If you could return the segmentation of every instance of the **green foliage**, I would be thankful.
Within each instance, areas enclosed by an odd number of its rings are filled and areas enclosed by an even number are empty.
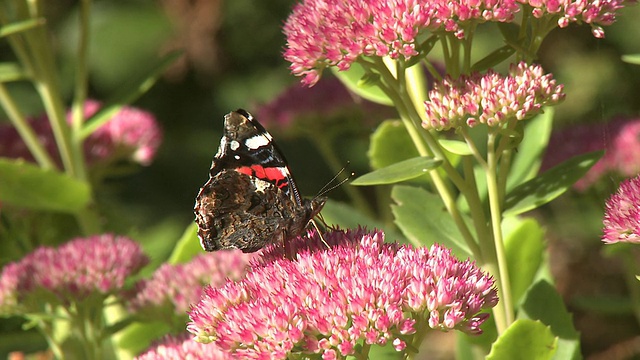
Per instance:
[[[417,157],[396,163],[361,176],[353,180],[350,184],[358,186],[381,185],[392,184],[401,182],[425,175],[430,170],[437,168],[442,162],[429,157]]]
[[[417,246],[428,246],[437,243],[452,249],[453,253],[461,260],[471,256],[471,253],[454,223],[444,208],[442,201],[438,196],[418,187],[401,185],[393,186],[391,197],[395,203],[392,208],[396,224],[411,243]]]
[[[520,214],[534,209],[547,203],[561,195],[565,192],[577,181],[601,158],[604,153],[603,151],[597,151],[572,158],[549,170],[537,177],[519,185],[509,192],[505,200],[505,216],[511,216]]]
[[[3,203],[29,209],[73,213],[79,212],[89,204],[90,198],[90,188],[87,183],[75,179],[65,174],[50,170],[45,170],[35,165],[19,160],[0,159],[0,197]]]
[[[513,359],[530,360],[541,360],[552,359],[554,354],[556,353],[558,340],[551,331],[549,327],[538,321],[521,319],[514,322],[496,341],[486,359],[491,360]]]
[[[374,132],[371,136],[370,146],[367,154],[372,168],[379,169],[392,165],[401,161],[417,157],[419,154],[413,145],[412,146],[410,137],[401,121],[397,120],[387,120],[379,124]]]

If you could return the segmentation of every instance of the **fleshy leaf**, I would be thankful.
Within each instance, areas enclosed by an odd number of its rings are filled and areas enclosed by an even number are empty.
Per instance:
[[[581,358],[580,351],[579,334],[574,327],[571,314],[567,310],[562,299],[554,287],[545,280],[540,280],[533,285],[528,291],[518,314],[520,318],[539,320],[546,325],[550,326],[553,333],[559,337],[557,351],[554,356],[554,359],[567,359],[576,360]]]
[[[640,54],[633,54],[629,55],[624,55],[621,57],[623,61],[628,63],[636,65],[640,65]]]
[[[183,234],[177,243],[168,261],[169,264],[183,263],[188,261],[197,255],[203,253],[197,233],[197,226],[195,222],[192,222],[185,230]]]
[[[0,202],[30,209],[74,213],[80,211],[88,205],[91,196],[89,185],[62,173],[51,170],[45,170],[33,164],[20,160],[0,159]]]
[[[567,190],[587,172],[603,155],[604,151],[597,151],[575,157],[518,186],[508,193],[505,199],[505,216],[514,216],[532,210],[549,202],[559,196]]]
[[[531,360],[544,360],[552,358],[557,349],[558,340],[554,335],[549,327],[540,322],[527,319],[520,319],[512,323],[509,327],[496,341],[493,345],[491,351],[485,358],[489,360],[508,359]]]
[[[419,154],[412,144],[410,137],[401,121],[397,120],[384,120],[377,128],[371,136],[371,142],[368,155],[372,169],[378,169],[409,159],[419,156]]]
[[[524,129],[525,134],[522,141],[518,146],[518,150],[512,163],[509,175],[507,186],[509,189],[533,178],[539,171],[544,153],[547,147],[552,128],[552,124],[554,113],[553,107],[547,107],[544,112],[529,120],[527,120]]]
[[[321,213],[322,217],[326,223],[346,229],[351,228],[355,228],[362,226],[371,229],[382,229],[385,233],[385,239],[388,241],[396,241],[404,243],[408,241],[396,229],[391,226],[385,226],[382,222],[372,219],[365,215],[357,209],[347,204],[329,199],[323,208]]]
[[[429,157],[416,157],[385,167],[363,175],[357,178],[351,182],[351,185],[359,186],[376,185],[380,185],[397,183],[415,178],[424,175],[430,170],[437,168],[442,162],[441,160],[437,160]]]
[[[382,91],[379,87],[375,86],[371,81],[377,77],[368,74],[362,66],[357,63],[353,63],[349,69],[345,71],[339,71],[334,67],[331,68],[338,79],[340,79],[347,88],[363,98],[370,101],[380,104],[391,106],[393,103]]]
[[[451,249],[457,257],[463,259],[472,256],[455,224],[447,212],[440,197],[421,188],[412,186],[397,185],[392,188],[391,196],[395,204],[391,206],[397,225],[410,242],[416,246],[429,246],[438,243]]]
[[[472,152],[467,143],[458,140],[438,139],[438,142],[442,148],[449,152],[453,154],[464,156],[468,155],[472,155]]]
[[[517,304],[526,291],[531,285],[539,269],[544,257],[544,232],[537,221],[531,218],[525,219],[521,219],[514,217],[508,217],[503,222],[503,227],[506,235],[505,242],[505,248],[509,271],[509,275],[511,284],[511,292],[514,303]]]
[[[502,47],[497,49],[471,66],[471,71],[483,71],[501,63],[515,53],[515,49],[510,45],[505,45]]]

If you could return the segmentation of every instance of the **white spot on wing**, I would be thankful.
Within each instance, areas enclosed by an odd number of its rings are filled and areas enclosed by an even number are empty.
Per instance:
[[[259,134],[245,140],[245,145],[246,145],[248,149],[254,150],[264,146],[267,146],[270,142],[271,140],[269,135],[267,134]]]
[[[229,146],[230,146],[231,150],[236,151],[240,146],[239,142],[235,140],[232,140]]]

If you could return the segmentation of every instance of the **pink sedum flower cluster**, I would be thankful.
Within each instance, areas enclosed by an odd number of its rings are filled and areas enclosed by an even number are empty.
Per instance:
[[[473,20],[477,22],[492,21],[511,21],[519,8],[515,0],[495,1],[480,0],[473,3],[462,1],[436,1],[414,0],[382,1],[378,0],[305,0],[295,6],[284,26],[284,32],[287,38],[287,47],[284,54],[285,59],[291,63],[290,68],[295,75],[304,76],[303,83],[307,85],[315,85],[323,68],[336,65],[340,70],[346,70],[361,56],[384,56],[410,58],[419,54],[418,35],[424,30],[453,32],[460,38],[464,37],[464,26]]]
[[[421,43],[430,33],[449,32],[461,39],[480,22],[513,22],[521,8],[527,9],[536,18],[545,18],[545,22],[554,21],[563,28],[572,22],[583,22],[591,25],[594,36],[604,38],[603,26],[611,25],[615,20],[615,12],[624,6],[624,0],[480,0],[474,1],[448,0],[303,0],[295,6],[284,26],[287,42],[284,58],[291,63],[290,68],[293,74],[303,77],[302,83],[311,86],[317,82],[323,69],[334,65],[340,70],[346,70],[361,56],[385,56],[408,59],[419,55]]]
[[[196,342],[189,336],[184,335],[182,336],[169,336],[165,338],[160,342],[154,345],[149,349],[135,358],[135,360],[181,360],[185,359],[192,360],[204,359],[211,360],[219,360],[234,359],[231,355],[219,349],[211,344],[204,344]]]
[[[138,282],[136,291],[129,304],[132,311],[151,312],[156,318],[158,314],[158,308],[168,304],[174,314],[181,316],[185,315],[191,304],[197,303],[201,296],[205,285],[216,287],[221,286],[228,280],[238,280],[244,276],[246,269],[253,254],[245,254],[238,250],[231,250],[208,253],[197,256],[187,263],[181,264],[164,264],[158,268],[150,279]]]
[[[71,240],[58,248],[40,247],[19,261],[5,266],[0,277],[0,308],[8,309],[33,295],[49,294],[61,304],[67,304],[80,301],[100,293],[103,297],[121,291],[126,279],[137,272],[148,263],[148,259],[143,253],[139,245],[131,239],[109,234],[105,234]]]
[[[115,154],[119,149],[123,149],[130,153],[131,160],[145,166],[150,165],[162,141],[162,133],[157,122],[152,114],[146,111],[132,107],[125,106],[107,122],[90,135],[85,144],[85,153],[89,162],[93,162],[106,159]],[[101,107],[101,103],[94,100],[88,100],[85,104],[85,117],[88,118],[95,114]]]
[[[425,103],[425,107],[427,119],[422,123],[426,129],[445,130],[465,126],[473,127],[479,124],[485,124],[493,127],[500,126],[513,119],[522,120],[529,118],[541,112],[543,106],[556,104],[564,99],[563,86],[557,85],[551,74],[544,74],[542,68],[538,65],[527,65],[524,61],[510,66],[509,73],[506,77],[490,69],[486,74],[474,73],[468,76],[463,75],[454,80],[447,76],[443,81],[435,84],[434,89],[429,92],[429,99]]]
[[[90,164],[107,161],[115,157],[127,156],[133,161],[146,166],[151,164],[162,141],[162,132],[155,118],[151,113],[132,107],[124,107],[109,120],[85,139],[84,145],[85,161]],[[0,156],[12,158],[22,158],[29,161],[35,161],[25,144],[14,127],[9,124],[1,124],[0,129]],[[39,141],[50,155],[60,163],[57,148],[49,120],[45,115],[44,116],[27,121],[37,135]],[[102,105],[94,100],[88,100],[85,105],[85,117],[88,118],[97,112]],[[67,120],[71,123],[71,114],[67,114]]]
[[[328,359],[354,355],[361,345],[384,345],[390,342],[397,351],[405,351],[412,336],[422,326],[443,330],[457,329],[472,334],[482,333],[480,327],[489,314],[479,312],[497,305],[497,295],[493,279],[484,273],[471,262],[457,260],[448,249],[435,245],[430,248],[415,248],[394,243],[384,243],[384,234],[379,231],[369,232],[359,229],[343,231],[335,230],[322,235],[325,242],[331,246],[328,250],[316,232],[292,240],[293,247],[299,246],[296,261],[290,261],[283,257],[282,249],[271,247],[266,249],[264,257],[255,262],[244,280],[237,282],[230,282],[219,288],[208,287],[200,302],[189,311],[191,321],[187,328],[200,343],[214,342],[217,347],[233,354],[234,358],[256,358],[285,359],[289,353],[316,354]]]
[[[532,7],[532,15],[537,18],[548,17],[558,17],[557,23],[560,28],[564,28],[573,22],[583,22],[591,25],[593,36],[597,38],[604,38],[604,31],[601,27],[610,25],[615,21],[616,11],[624,6],[625,0],[599,0],[595,1],[581,0],[517,0],[521,3]]]
[[[602,239],[605,243],[610,244],[619,242],[640,243],[640,176],[622,182],[617,193],[610,198],[606,203],[604,222],[604,234]]]

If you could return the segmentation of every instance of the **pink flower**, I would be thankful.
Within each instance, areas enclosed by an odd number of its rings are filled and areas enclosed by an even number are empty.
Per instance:
[[[161,312],[164,305],[169,305],[169,312],[180,317],[185,315],[191,304],[197,303],[201,296],[204,284],[214,287],[222,286],[228,279],[237,280],[243,277],[249,262],[253,255],[242,253],[239,249],[230,251],[220,251],[199,255],[186,264],[165,264],[156,270],[150,279],[140,281],[137,285],[137,289],[129,305],[132,310],[150,314],[156,319]]]
[[[608,244],[619,242],[640,243],[640,177],[635,177],[621,183],[617,193],[610,198],[606,203],[604,222],[604,234],[602,240]]]
[[[126,279],[141,269],[149,261],[137,243],[127,238],[106,234],[74,239],[58,248],[40,247],[18,262],[6,265],[0,277],[0,292],[3,302],[0,307],[8,305],[15,299],[20,303],[25,299],[38,300],[41,292],[52,295],[63,304],[80,301],[99,294],[102,298],[121,291]]]
[[[485,75],[474,73],[468,76],[463,75],[454,80],[447,76],[441,83],[436,83],[433,90],[429,91],[429,99],[425,103],[427,119],[422,123],[426,129],[447,130],[465,125],[473,127],[481,123],[492,127],[499,126],[511,120],[523,120],[531,117],[539,113],[543,106],[555,104],[564,99],[563,86],[557,84],[550,74],[544,75],[542,68],[538,65],[528,65],[523,62],[511,65],[508,76],[503,76],[490,69]]]
[[[456,329],[475,334],[482,332],[479,326],[487,317],[479,312],[497,305],[497,297],[493,279],[470,262],[457,260],[448,249],[435,245],[428,249],[384,243],[384,234],[379,231],[370,233],[359,229],[344,231],[335,230],[322,235],[325,242],[330,245],[329,250],[317,234],[311,231],[306,237],[293,238],[292,246],[298,248],[295,262],[284,258],[283,249],[272,246],[265,249],[263,257],[254,262],[246,278],[238,282],[230,282],[219,288],[207,287],[200,302],[189,311],[191,321],[187,328],[201,342],[214,342],[217,346],[239,358],[261,358],[284,359],[289,353],[316,354],[328,358],[353,355],[361,344],[383,345],[391,341],[400,352],[419,326],[426,324],[432,328],[444,330]]]
[[[200,359],[215,360],[233,359],[233,357],[217,348],[214,344],[204,344],[196,342],[190,337],[186,335],[175,337],[167,337],[153,346],[145,352],[134,359],[139,360],[184,360],[182,359],[196,360]]]
[[[107,122],[91,134],[85,143],[85,153],[90,163],[107,159],[120,151],[126,151],[132,160],[146,166],[151,163],[162,140],[162,133],[154,117],[151,113],[132,107],[125,106]],[[88,118],[97,112],[101,106],[100,102],[93,100],[88,100],[85,104],[85,117]]]
[[[124,107],[109,120],[101,126],[85,140],[84,145],[85,158],[88,164],[93,164],[118,158],[127,157],[142,165],[149,165],[152,161],[162,140],[162,133],[155,119],[151,113],[131,107]],[[34,161],[33,157],[15,129],[10,124],[3,124],[0,128],[0,156],[12,158],[22,158],[29,161]],[[28,121],[41,143],[51,156],[60,164],[57,148],[49,120],[45,115]],[[101,105],[98,101],[88,100],[85,106],[85,118],[90,117],[98,111]],[[71,122],[71,114],[68,114],[68,121]]]
[[[317,82],[323,69],[329,66],[336,66],[341,70],[345,70],[361,56],[389,56],[393,58],[410,58],[419,54],[418,36],[428,30],[432,32],[441,31],[451,32],[461,39],[465,36],[465,28],[471,24],[489,21],[507,22],[512,20],[519,8],[515,0],[490,1],[480,0],[475,2],[453,1],[400,0],[396,1],[363,0],[304,0],[295,6],[284,26],[284,32],[287,38],[287,44],[284,56],[291,64],[290,69],[296,75],[304,77],[302,81],[307,85],[312,85]]]
[[[555,0],[518,0],[520,3],[531,6],[533,16],[537,18],[542,18],[544,17],[556,20],[559,27],[564,28],[573,22],[583,22],[591,25],[592,29],[592,34],[597,38],[604,38],[604,31],[601,26],[607,26],[612,24],[615,20],[616,11],[624,6],[625,0],[565,0],[561,1]]]

